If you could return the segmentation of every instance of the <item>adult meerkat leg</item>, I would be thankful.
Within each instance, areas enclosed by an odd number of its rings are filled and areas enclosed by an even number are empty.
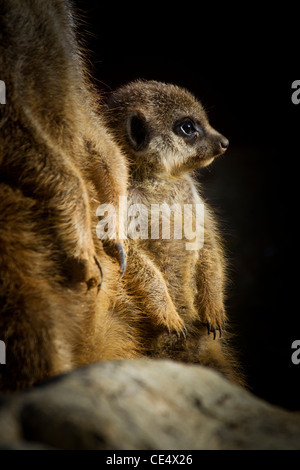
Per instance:
[[[89,287],[99,285],[101,276],[96,260],[91,231],[90,212],[87,190],[80,171],[82,151],[81,126],[82,122],[81,91],[83,83],[83,68],[73,29],[73,19],[66,3],[58,1],[44,2],[8,0],[1,3],[0,34],[0,69],[1,77],[7,85],[7,101],[2,111],[1,117],[0,156],[2,181],[20,189],[25,195],[36,199],[41,206],[48,210],[47,218],[52,219],[53,241],[59,243],[67,258],[75,266],[70,271],[70,276],[74,275],[75,280],[86,281]]]
[[[99,131],[102,138],[98,141],[95,139],[86,142],[86,147],[89,154],[88,162],[85,168],[85,173],[88,179],[92,181],[96,190],[99,203],[104,204],[112,204],[115,210],[116,217],[114,222],[115,226],[115,238],[102,240],[103,247],[107,254],[117,259],[120,265],[120,270],[122,277],[126,270],[127,261],[126,248],[123,238],[125,238],[125,221],[127,216],[126,209],[120,205],[120,197],[127,195],[127,177],[128,171],[125,158],[105,130],[100,127]],[[123,220],[123,226],[119,223]],[[123,212],[120,215],[119,211]]]
[[[70,161],[61,149],[41,145],[28,141],[27,148],[24,142],[26,140],[24,134],[22,152],[15,153],[17,162],[19,158],[17,172],[22,173],[20,188],[26,196],[32,196],[32,173],[37,172],[35,184],[33,191],[34,198],[47,212],[48,222],[52,223],[55,234],[54,241],[60,246],[70,263],[70,275],[74,282],[86,282],[89,288],[99,286],[102,275],[96,255],[92,234],[91,221],[91,211],[86,186],[78,169]],[[9,179],[13,172],[16,177],[13,166],[8,169],[3,165],[3,174]],[[42,153],[45,157],[48,165],[41,164],[40,159]],[[23,168],[24,159],[26,163]]]

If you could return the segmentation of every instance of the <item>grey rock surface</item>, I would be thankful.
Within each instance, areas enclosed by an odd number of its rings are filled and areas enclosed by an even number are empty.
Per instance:
[[[111,361],[95,364],[68,373],[28,391],[8,396],[0,395],[0,449],[64,449],[143,450],[244,449],[300,449],[300,413],[287,411],[271,405],[256,397],[249,392],[229,382],[214,371],[200,366],[183,364],[167,360],[136,359],[138,360]]]

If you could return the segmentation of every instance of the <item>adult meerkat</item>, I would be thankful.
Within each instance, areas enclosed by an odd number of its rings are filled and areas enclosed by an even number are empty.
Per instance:
[[[105,316],[110,301],[106,298],[114,278],[118,279],[119,267],[104,252],[96,234],[95,204],[106,202],[117,205],[119,196],[127,193],[127,166],[124,158],[108,133],[95,108],[98,100],[87,80],[84,63],[75,36],[74,16],[67,1],[57,0],[0,0],[0,78],[6,84],[6,104],[0,106],[0,338],[6,345],[6,365],[0,368],[0,390],[20,389],[36,383],[50,376],[84,363],[101,358],[103,347],[98,344],[104,329],[113,320],[101,321],[101,315]],[[121,264],[121,272],[125,269],[124,251],[120,240],[108,245],[108,251],[115,251]],[[104,274],[105,292],[98,293],[102,278],[101,267]],[[116,344],[117,355],[122,345]]]
[[[225,152],[229,144],[228,140],[211,127],[204,109],[192,94],[179,87],[154,81],[136,81],[122,87],[110,95],[107,101],[106,120],[116,140],[128,158],[130,169],[130,183],[127,207],[138,204],[146,209],[144,222],[139,213],[139,220],[146,229],[143,238],[128,241],[128,268],[123,280],[124,290],[130,292],[131,297],[135,296],[141,308],[151,319],[153,325],[158,327],[165,326],[172,332],[179,332],[178,336],[164,332],[159,328],[149,331],[149,323],[142,333],[146,354],[156,357],[169,357],[185,361],[198,362],[215,367],[229,377],[240,382],[239,375],[235,374],[233,357],[222,343],[221,333],[226,319],[224,304],[225,278],[225,262],[217,226],[212,212],[202,198],[193,173],[195,169],[207,166],[218,156]],[[204,209],[204,243],[201,247],[201,233],[191,240],[191,235],[195,230],[197,207]],[[174,215],[171,219],[170,239],[163,239],[161,230],[165,219],[169,217],[168,207],[172,207]],[[173,232],[186,222],[195,226],[180,236]],[[160,219],[152,220],[151,209],[164,206]],[[196,229],[203,230],[201,216]],[[156,237],[160,228],[160,237]],[[151,238],[154,232],[156,239]]]

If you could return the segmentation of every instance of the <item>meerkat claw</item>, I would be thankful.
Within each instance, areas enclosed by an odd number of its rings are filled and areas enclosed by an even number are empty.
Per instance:
[[[212,329],[212,326],[210,322],[207,322],[206,327],[207,325],[208,336],[211,332],[213,335],[213,339],[215,340],[217,335],[217,331],[219,332],[219,336],[221,339],[222,333],[222,329],[220,325],[215,328],[214,326]]]
[[[111,243],[110,241],[104,240],[102,242],[104,250],[108,255],[113,257],[114,258],[119,262],[121,278],[124,276],[126,270],[127,264],[126,253],[122,243],[119,242],[115,243]]]
[[[180,330],[175,330],[178,340],[186,340],[186,333],[187,331],[185,327],[184,327],[179,331]]]
[[[121,279],[124,275],[126,270],[127,264],[126,254],[124,249],[121,243],[119,242],[117,243],[116,244],[116,249],[118,253],[118,256],[120,265]]]

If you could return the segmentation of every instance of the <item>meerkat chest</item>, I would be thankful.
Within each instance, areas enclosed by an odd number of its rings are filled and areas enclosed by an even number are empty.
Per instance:
[[[145,249],[155,254],[157,261],[163,266],[169,265],[175,259],[180,263],[195,263],[199,255],[199,250],[202,246],[203,242],[204,208],[202,201],[193,184],[189,181],[174,182],[169,180],[164,181],[160,180],[138,186],[132,185],[129,191],[128,220],[129,238],[139,239]]]

